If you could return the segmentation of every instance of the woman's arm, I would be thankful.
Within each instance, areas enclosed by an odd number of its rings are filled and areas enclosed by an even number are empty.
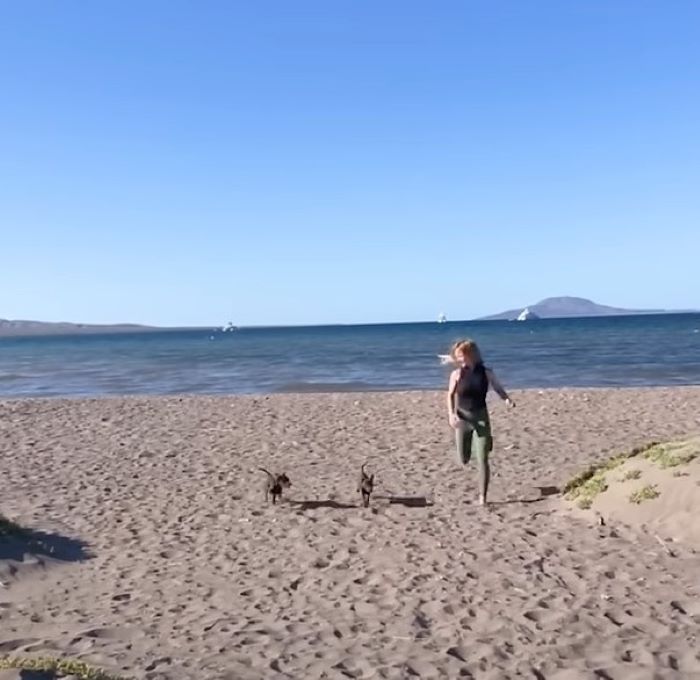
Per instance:
[[[457,418],[455,398],[456,390],[459,374],[459,370],[454,370],[450,375],[446,399],[447,403],[448,419],[451,425],[454,426]]]
[[[486,372],[488,379],[490,385],[499,396],[510,406],[515,406],[514,402],[510,398],[505,389],[497,378],[494,372],[490,369],[486,369]]]

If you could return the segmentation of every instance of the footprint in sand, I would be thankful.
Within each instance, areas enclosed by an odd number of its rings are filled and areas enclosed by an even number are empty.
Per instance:
[[[162,657],[157,659],[156,659],[149,664],[145,669],[148,672],[154,671],[158,666],[167,665],[171,665],[172,661],[171,657]]]
[[[126,602],[130,600],[131,598],[131,594],[129,593],[121,593],[123,594],[119,594],[112,597],[112,600],[116,602]]]
[[[0,643],[0,652],[13,652],[22,650],[31,645],[36,644],[39,640],[32,638],[19,638],[21,639],[7,640]]]
[[[78,638],[83,637],[108,640],[125,640],[133,638],[136,632],[132,629],[113,627],[107,627],[103,628],[96,628],[90,629],[78,634]]]

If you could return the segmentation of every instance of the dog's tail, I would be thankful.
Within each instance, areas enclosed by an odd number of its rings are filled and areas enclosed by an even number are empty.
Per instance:
[[[363,483],[367,476],[365,472],[365,468],[367,464],[366,462],[361,465],[361,472],[360,479],[358,483],[357,490],[358,493],[361,492]]]
[[[270,472],[264,468],[261,467],[257,468],[261,471],[265,472],[270,478],[270,479],[274,481],[275,480],[275,476]]]

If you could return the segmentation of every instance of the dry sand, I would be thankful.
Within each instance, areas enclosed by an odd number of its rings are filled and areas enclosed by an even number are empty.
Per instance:
[[[594,489],[605,489],[589,498],[590,506],[585,512],[609,522],[638,527],[653,535],[662,543],[669,543],[668,550],[675,552],[672,543],[677,542],[700,548],[700,436],[691,439],[654,446],[633,456],[611,469],[601,471],[591,480],[598,483]],[[569,507],[576,513],[582,501],[568,492],[565,499],[570,502]],[[653,454],[665,453],[669,458],[655,460]],[[677,458],[674,464],[668,464],[672,458]]]
[[[71,656],[135,679],[381,678],[700,678],[700,546],[676,543],[672,557],[652,535],[632,525],[596,522],[571,515],[553,491],[587,463],[646,442],[700,432],[700,388],[667,389],[530,391],[516,394],[517,409],[491,404],[497,446],[493,454],[492,509],[486,512],[476,507],[476,473],[456,466],[441,393],[289,395],[263,397],[8,401],[0,403],[0,511],[38,533],[42,545],[54,547],[53,557],[22,556],[24,538],[0,541],[0,654]],[[260,465],[289,472],[294,485],[285,503],[275,507],[263,505]],[[360,464],[368,459],[379,480],[371,509],[359,509],[355,485]]]

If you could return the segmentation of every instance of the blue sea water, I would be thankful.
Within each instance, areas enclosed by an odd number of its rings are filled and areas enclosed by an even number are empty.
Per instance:
[[[526,322],[467,322],[279,328],[243,328],[231,333],[211,329],[129,334],[11,338],[0,338],[0,395],[5,397],[199,393],[222,394],[315,391],[426,389],[443,388],[449,368],[441,365],[437,355],[446,353],[454,340],[468,336],[478,341],[487,364],[492,366],[507,387],[626,386],[700,384],[700,313],[597,318],[555,319]]]

